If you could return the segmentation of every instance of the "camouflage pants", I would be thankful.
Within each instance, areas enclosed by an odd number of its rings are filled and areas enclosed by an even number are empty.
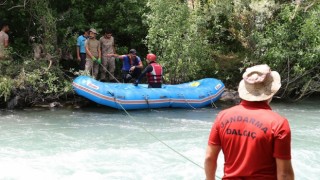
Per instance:
[[[115,63],[115,58],[113,57],[107,57],[103,56],[102,59],[102,66],[100,68],[101,73],[100,78],[101,80],[105,80],[106,78],[107,73],[109,76],[109,81],[112,80],[114,80]]]
[[[85,67],[85,71],[88,71],[96,80],[98,75],[99,71],[99,63],[98,65],[97,61],[93,61],[92,59],[88,59],[87,57]]]

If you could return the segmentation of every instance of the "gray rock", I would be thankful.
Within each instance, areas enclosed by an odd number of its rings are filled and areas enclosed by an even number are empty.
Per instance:
[[[18,101],[20,97],[19,96],[15,96],[15,97],[8,101],[7,106],[8,109],[13,109],[18,105]]]
[[[234,104],[238,104],[241,100],[237,91],[228,89],[226,89],[224,93],[222,95],[220,99],[220,101],[234,103]]]
[[[63,107],[61,103],[57,102],[53,102],[49,104],[50,109],[51,108],[58,107]]]

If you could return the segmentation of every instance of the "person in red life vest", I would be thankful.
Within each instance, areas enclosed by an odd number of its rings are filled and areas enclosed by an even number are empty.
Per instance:
[[[294,180],[294,174],[291,161],[291,132],[288,120],[272,110],[269,104],[273,96],[281,88],[281,79],[279,73],[271,70],[269,66],[264,64],[247,68],[239,85],[238,89],[239,95],[242,100],[240,104],[220,112],[217,116],[211,130],[208,141],[205,160],[205,172],[207,180],[215,180],[218,155],[222,148],[224,156],[224,175],[222,179],[229,180]]]
[[[140,81],[143,76],[147,75],[148,87],[149,88],[161,88],[162,83],[162,79],[163,71],[162,66],[156,62],[157,57],[156,56],[155,54],[150,53],[146,56],[146,60],[148,64],[148,65],[142,72],[141,74],[137,79],[134,84],[136,86],[138,85]]]

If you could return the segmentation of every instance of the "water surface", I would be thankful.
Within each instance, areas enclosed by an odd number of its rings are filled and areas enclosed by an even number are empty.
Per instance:
[[[210,107],[196,110],[174,109],[166,109],[129,111],[130,117],[123,111],[100,107],[102,108],[68,109],[33,109],[18,111],[0,111],[0,179],[15,179],[52,180],[61,179],[65,180],[74,179],[130,179],[134,180],[138,179],[193,180],[204,179],[203,164],[208,135],[213,121],[218,112],[225,107],[214,109]],[[312,180],[320,178],[320,150],[320,142],[318,138],[320,134],[320,108],[318,99],[294,104],[282,103],[271,103],[275,111],[288,118],[292,129],[292,158],[296,179],[308,179]],[[220,156],[217,176],[222,177],[223,163],[223,157]],[[167,145],[186,157],[183,157],[166,146]],[[167,144],[162,144],[159,140]]]

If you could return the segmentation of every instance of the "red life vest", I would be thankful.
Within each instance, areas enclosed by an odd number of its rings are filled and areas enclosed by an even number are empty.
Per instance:
[[[162,66],[157,63],[152,63],[148,65],[151,65],[153,67],[153,71],[148,73],[147,72],[148,83],[162,83],[162,75],[163,71],[162,70]]]

